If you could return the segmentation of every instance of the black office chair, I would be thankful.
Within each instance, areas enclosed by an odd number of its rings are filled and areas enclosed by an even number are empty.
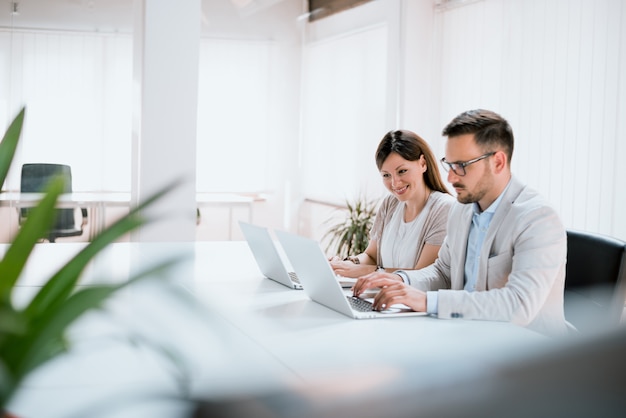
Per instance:
[[[581,231],[567,230],[568,248],[565,287],[565,318],[582,333],[596,331],[613,327],[619,324],[624,308],[626,296],[626,242],[607,236],[595,233]]]
[[[56,176],[61,175],[66,179],[64,192],[68,193],[72,193],[72,179],[70,166],[60,164],[38,163],[31,163],[22,165],[21,180],[21,192],[43,192],[51,179]],[[88,223],[88,213],[86,208],[81,208],[80,212],[82,219],[78,222],[75,210],[70,208],[56,209],[57,217],[54,225],[43,238],[51,242],[55,242],[57,238],[80,236],[83,234],[83,227]],[[23,207],[20,211],[20,225],[24,222],[30,209]]]

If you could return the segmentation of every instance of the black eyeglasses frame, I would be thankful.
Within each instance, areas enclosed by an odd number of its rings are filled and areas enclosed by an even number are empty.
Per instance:
[[[477,162],[492,156],[496,154],[496,150],[492,152],[489,152],[478,157],[467,161],[463,161],[451,162],[446,161],[444,156],[440,161],[446,172],[448,172],[451,170],[457,175],[462,177],[466,175],[466,167]],[[462,173],[457,171],[457,170],[461,169]]]

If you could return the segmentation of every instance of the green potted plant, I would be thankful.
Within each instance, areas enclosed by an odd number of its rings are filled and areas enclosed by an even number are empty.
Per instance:
[[[346,213],[345,218],[330,227],[323,237],[323,239],[329,239],[326,249],[326,251],[331,251],[339,257],[344,258],[362,253],[366,249],[369,242],[369,233],[375,217],[378,204],[378,200],[369,200],[361,195],[353,201],[346,200],[346,208],[342,208],[341,211]],[[332,217],[326,222],[329,223],[337,218]]]
[[[67,351],[69,344],[65,337],[67,329],[87,311],[98,307],[108,298],[121,288],[142,278],[153,276],[179,261],[173,258],[136,273],[126,282],[119,284],[98,284],[80,289],[76,286],[86,265],[110,243],[150,221],[143,214],[145,208],[171,190],[179,182],[174,182],[151,196],[97,236],[70,260],[50,276],[26,306],[15,306],[12,300],[12,294],[24,267],[35,245],[53,223],[56,202],[63,189],[63,180],[59,178],[52,181],[42,199],[30,213],[0,261],[0,416],[25,377],[39,367]],[[4,182],[15,153],[21,132],[25,113],[24,107],[11,123],[0,145],[0,186]]]

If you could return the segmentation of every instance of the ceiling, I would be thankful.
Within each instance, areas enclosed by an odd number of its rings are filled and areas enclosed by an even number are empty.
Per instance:
[[[133,22],[133,5],[135,0],[0,0],[0,27],[15,28],[103,32],[132,32]],[[210,31],[212,27],[220,27],[220,22],[244,20],[255,15],[261,15],[285,0],[201,0],[202,6],[202,19],[203,31]],[[298,7],[296,0],[289,0],[290,6],[295,3]]]

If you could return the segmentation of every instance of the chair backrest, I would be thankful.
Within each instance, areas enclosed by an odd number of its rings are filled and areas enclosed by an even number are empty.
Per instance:
[[[601,329],[614,326],[619,323],[624,307],[626,296],[626,242],[601,234],[583,231],[567,230],[567,236],[568,248],[565,287],[565,315],[567,320],[583,332]]]
[[[72,178],[70,166],[62,164],[40,163],[28,163],[22,165],[20,192],[44,192],[51,179],[57,176],[63,176],[65,180],[64,192],[72,193]],[[73,209],[63,208],[65,209],[57,209],[57,215],[56,222],[46,238],[52,241],[58,236],[74,236],[82,234],[82,229],[76,229],[76,221],[75,214]],[[21,209],[21,217],[24,218],[28,216],[28,209]]]
[[[22,192],[43,192],[51,179],[56,176],[61,175],[66,179],[64,192],[72,192],[72,178],[70,166],[61,164],[39,163],[28,163],[22,165],[21,180],[21,184],[20,188]]]

